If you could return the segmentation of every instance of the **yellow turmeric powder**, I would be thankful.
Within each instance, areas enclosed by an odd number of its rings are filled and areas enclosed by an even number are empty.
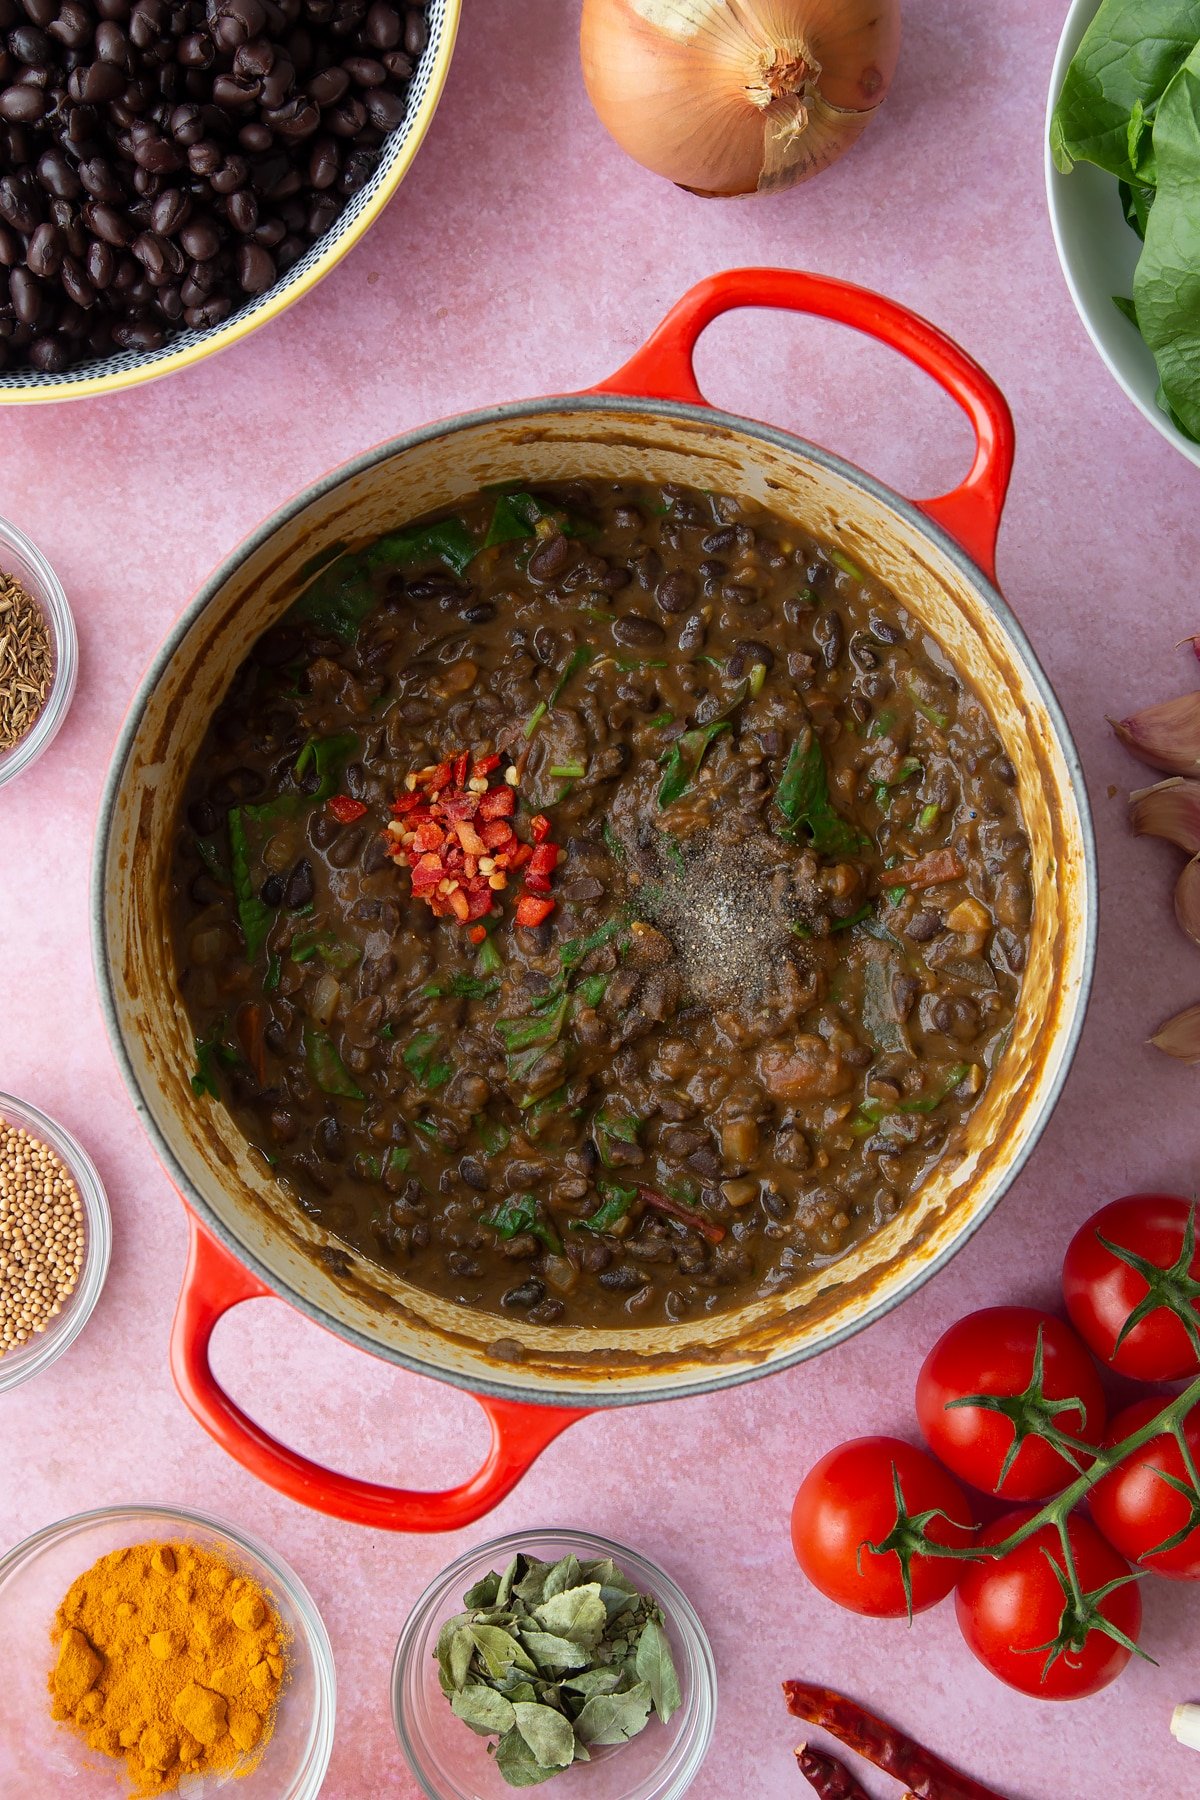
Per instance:
[[[74,1582],[58,1609],[51,1634],[58,1656],[49,1677],[53,1718],[71,1723],[93,1749],[123,1759],[136,1795],[153,1796],[175,1789],[184,1775],[229,1769],[240,1775],[255,1766],[270,1738],[284,1666],[284,1639],[280,1620],[260,1587],[209,1551],[182,1542],[153,1542],[111,1552]]]

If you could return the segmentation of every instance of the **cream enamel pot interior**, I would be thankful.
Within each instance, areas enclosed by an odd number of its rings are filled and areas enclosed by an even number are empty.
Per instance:
[[[335,472],[285,507],[219,568],[176,626],[142,686],[119,742],[105,793],[93,878],[94,952],[109,1030],[134,1101],[192,1215],[192,1248],[173,1333],[172,1364],[185,1401],[223,1446],[265,1480],[307,1504],[378,1527],[431,1530],[461,1526],[496,1504],[558,1431],[589,1409],[694,1394],[773,1372],[817,1353],[881,1316],[939,1267],[988,1215],[1027,1158],[1060,1092],[1081,1026],[1093,961],[1096,890],[1093,843],[1082,774],[1060,709],[1022,633],[991,580],[995,539],[1012,457],[1011,416],[991,380],[940,331],[891,302],[834,280],[782,270],[742,270],[715,277],[688,293],[624,370],[588,393],[496,407],[405,435]],[[251,645],[331,555],[500,480],[542,481],[633,473],[742,495],[796,517],[885,580],[986,696],[1013,764],[1033,852],[1035,905],[1029,961],[1011,1040],[962,1141],[897,1218],[834,1265],[815,1271],[790,1292],[717,1317],[666,1327],[601,1330],[527,1326],[432,1298],[349,1251],[286,1203],[220,1103],[192,1095],[193,1041],[174,976],[163,912],[174,817],[190,762],[210,717]],[[931,502],[909,503],[846,463],[791,435],[709,409],[695,383],[691,353],[703,327],[728,308],[767,305],[834,318],[886,341],[938,379],[968,413],[977,435],[976,460],[962,488]],[[279,1294],[361,1349],[473,1391],[491,1418],[492,1447],[481,1471],[445,1494],[394,1489],[323,1469],[275,1442],[220,1390],[207,1363],[210,1330],[228,1306],[265,1293]]]

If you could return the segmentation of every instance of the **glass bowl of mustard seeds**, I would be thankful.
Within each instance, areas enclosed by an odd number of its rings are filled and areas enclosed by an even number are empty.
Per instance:
[[[70,1794],[73,1800],[123,1800],[130,1792],[123,1761],[94,1751],[70,1724],[52,1719],[48,1679],[57,1659],[51,1633],[58,1608],[74,1583],[104,1556],[136,1546],[186,1545],[211,1555],[254,1584],[268,1600],[282,1627],[284,1675],[270,1737],[248,1767],[182,1776],[174,1792],[183,1800],[318,1800],[333,1748],[336,1687],[332,1649],[315,1602],[290,1568],[263,1543],[212,1515],[168,1506],[127,1504],[71,1516],[36,1533],[0,1558],[0,1639],[5,1645],[5,1716],[0,1738],[0,1795],[40,1796]]]
[[[90,1157],[73,1136],[36,1107],[0,1091],[0,1395],[42,1371],[63,1354],[83,1330],[97,1302],[107,1275],[111,1249],[111,1219],[104,1186]],[[23,1292],[32,1297],[22,1304]]]
[[[31,766],[52,741],[63,723],[75,690],[78,664],[78,645],[74,621],[62,585],[42,553],[17,527],[0,517],[0,788]]]

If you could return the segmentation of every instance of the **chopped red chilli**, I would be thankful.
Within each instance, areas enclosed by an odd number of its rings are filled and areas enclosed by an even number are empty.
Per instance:
[[[510,875],[525,871],[515,916],[517,925],[532,927],[543,923],[556,904],[548,895],[560,852],[548,839],[550,821],[540,812],[530,821],[534,845],[520,840],[515,830],[516,788],[513,770],[501,771],[502,757],[495,753],[474,758],[465,752],[405,776],[405,790],[391,807],[395,818],[387,828],[392,858],[409,864],[413,895],[425,901],[437,917],[452,917],[469,926],[471,942],[482,942],[487,930],[478,922],[498,912],[498,895],[508,887]],[[340,798],[329,805],[358,805]]]
[[[363,817],[368,810],[365,804],[345,795],[335,795],[328,802],[329,810],[340,824],[352,823]]]

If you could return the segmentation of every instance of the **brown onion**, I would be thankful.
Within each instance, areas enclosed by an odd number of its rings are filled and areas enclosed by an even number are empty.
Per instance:
[[[899,56],[899,0],[584,0],[581,29],[583,72],[591,102],[612,136],[637,162],[696,194],[728,196],[780,189],[811,178],[833,162],[860,137],[886,95]]]

